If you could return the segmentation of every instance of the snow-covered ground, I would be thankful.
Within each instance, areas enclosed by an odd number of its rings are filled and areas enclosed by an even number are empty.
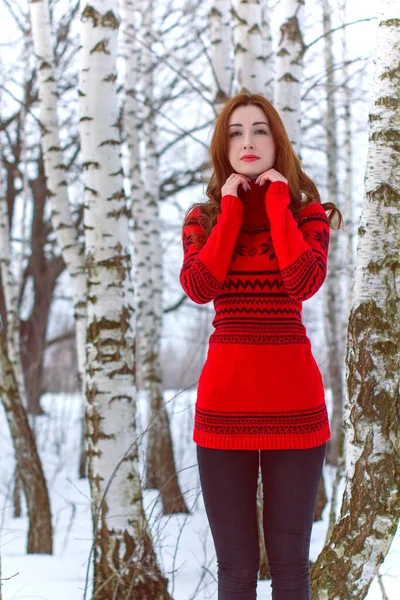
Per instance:
[[[25,506],[23,501],[23,518],[12,518],[12,485],[14,466],[13,449],[4,413],[0,408],[1,455],[0,460],[0,536],[2,600],[90,600],[92,571],[89,559],[92,537],[92,527],[88,481],[78,479],[79,433],[80,401],[75,395],[46,395],[41,403],[48,414],[36,418],[35,427],[40,452],[50,490],[54,532],[54,556],[26,555],[27,520]],[[180,485],[192,514],[162,517],[159,493],[153,490],[144,492],[145,509],[151,524],[157,552],[163,571],[170,581],[169,591],[175,600],[217,599],[216,559],[213,542],[208,526],[200,489],[194,443],[191,438],[195,392],[171,392],[165,394],[171,422],[175,455]],[[380,570],[388,599],[397,600],[400,586],[400,533],[398,532],[387,557]],[[324,545],[329,509],[329,503],[324,509],[323,520],[314,524],[311,543],[310,558],[314,561]],[[258,600],[271,599],[270,582],[258,581]],[[376,578],[367,596],[367,600],[382,600],[382,595]],[[332,469],[324,465],[327,491],[329,495],[334,474]],[[145,407],[141,396],[138,403],[140,428],[145,424]],[[141,473],[143,473],[144,456],[141,452]]]

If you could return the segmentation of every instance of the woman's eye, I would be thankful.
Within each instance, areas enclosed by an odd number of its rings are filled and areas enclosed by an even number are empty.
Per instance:
[[[236,131],[231,134],[230,133],[230,137],[234,137],[237,134],[241,134],[241,132],[240,131]],[[258,130],[254,133],[261,133],[265,134],[268,133],[264,130]]]

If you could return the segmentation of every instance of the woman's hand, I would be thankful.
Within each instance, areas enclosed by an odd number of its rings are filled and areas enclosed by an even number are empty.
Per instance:
[[[250,189],[249,179],[245,176],[237,173],[232,173],[227,179],[225,183],[221,189],[221,198],[226,195],[232,195],[238,197],[237,190],[238,186],[241,185],[245,191]]]
[[[260,185],[262,185],[268,180],[272,182],[277,181],[282,181],[287,184],[288,184],[288,180],[276,170],[274,169],[270,169],[262,173],[257,177],[256,182]]]

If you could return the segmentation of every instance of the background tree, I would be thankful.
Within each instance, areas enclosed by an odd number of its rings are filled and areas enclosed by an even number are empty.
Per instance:
[[[337,466],[339,452],[342,452],[343,428],[343,409],[344,383],[343,370],[344,355],[342,349],[342,318],[341,313],[342,299],[341,288],[338,284],[339,276],[340,249],[338,235],[332,235],[330,241],[328,256],[328,271],[324,289],[325,297],[324,307],[325,311],[324,324],[328,350],[329,386],[332,394],[331,437],[327,444],[326,463]],[[327,201],[335,203],[341,211],[342,208],[338,177],[339,166],[338,161],[338,128],[335,73],[333,68],[334,60],[332,44],[331,8],[328,0],[321,0],[323,19],[324,45],[324,56],[326,75],[326,107],[327,123],[326,132],[327,164]]]
[[[263,34],[265,30],[262,27],[262,0],[256,0],[251,3],[241,0],[232,0],[233,38],[234,70],[237,93],[243,90],[255,93],[265,93],[268,69],[266,58],[263,54],[264,47],[263,42]]]
[[[9,309],[7,302],[16,302],[15,290],[17,286],[12,269],[9,248],[10,244],[9,225],[5,195],[5,187],[2,175],[4,170],[0,166],[0,229],[1,271],[3,286],[5,293],[5,313],[12,317],[6,322],[2,322],[0,330],[0,394],[11,433],[16,457],[18,477],[21,481],[26,500],[29,520],[29,525],[27,545],[27,552],[38,554],[52,554],[53,545],[52,526],[49,496],[41,463],[37,451],[35,441],[22,400],[18,386],[15,365],[10,359],[8,351],[8,338],[7,326],[11,329],[13,325],[10,319],[19,311],[14,307]]]
[[[42,204],[44,208],[45,198],[50,200],[51,207],[52,225],[61,252],[62,260],[59,260],[60,267],[67,267],[73,289],[78,372],[78,385],[84,392],[87,287],[84,260],[84,250],[79,240],[77,227],[72,217],[67,182],[65,175],[66,168],[60,142],[60,132],[58,114],[58,96],[53,47],[53,41],[48,0],[30,0],[30,11],[33,43],[36,60],[39,97],[42,156],[44,160],[45,187]],[[83,447],[80,465],[81,475],[84,468],[85,452]],[[40,364],[43,365],[44,343]],[[37,391],[37,397],[42,391],[42,385]],[[46,334],[44,330],[41,339],[45,340]],[[82,419],[82,431],[84,431],[84,420]],[[53,294],[48,294],[49,303]],[[45,327],[48,321],[41,321]],[[48,305],[47,316],[50,309]],[[30,354],[26,359],[30,360]],[[84,397],[82,392],[82,403]]]
[[[303,58],[306,47],[303,40],[303,30],[304,0],[285,0],[281,29],[281,36],[276,54],[276,71],[273,103],[283,120],[294,149],[299,155],[301,113],[300,109],[303,75]]]
[[[138,442],[136,424],[135,354],[133,320],[134,311],[129,240],[129,216],[123,183],[118,122],[118,106],[116,90],[116,66],[119,20],[116,0],[99,0],[81,6],[81,43],[79,88],[81,145],[85,187],[84,214],[88,304],[87,317],[86,392],[87,399],[86,426],[88,446],[88,471],[91,489],[94,532],[94,575],[93,594],[110,599],[120,596],[131,598],[136,596],[168,599],[167,580],[161,576],[143,506],[138,467]]]
[[[233,79],[233,71],[231,57],[231,37],[232,35],[231,0],[209,0],[208,4],[209,8],[209,29],[211,49],[210,53],[212,73],[212,101],[216,108],[217,112],[221,110],[224,104],[231,94]]]
[[[373,102],[370,112],[369,146],[365,177],[365,193],[357,249],[356,270],[348,333],[346,360],[346,377],[348,397],[345,404],[346,484],[339,518],[326,545],[312,569],[312,591],[314,598],[359,599],[365,598],[370,585],[392,542],[400,518],[399,441],[400,426],[398,408],[399,374],[400,370],[398,346],[399,333],[398,292],[396,273],[400,243],[400,233],[398,219],[400,190],[399,181],[398,139],[400,134],[398,115],[400,82],[399,77],[400,22],[397,18],[397,3],[393,0],[384,0],[380,5],[377,32]]]
[[[188,511],[179,487],[175,466],[168,414],[164,402],[160,357],[162,328],[164,279],[163,274],[163,259],[159,207],[159,162],[157,152],[157,129],[154,92],[153,59],[151,50],[153,42],[153,1],[141,1],[141,26],[140,35],[141,45],[140,79],[143,83],[143,103],[142,124],[144,152],[143,187],[135,197],[137,204],[134,208],[136,218],[134,244],[138,246],[136,253],[138,259],[136,268],[137,280],[137,324],[138,330],[137,347],[140,360],[142,379],[148,403],[148,433],[145,487],[159,489],[165,514]],[[126,68],[126,72],[132,68],[128,61]],[[131,180],[131,188],[135,187],[135,181]],[[134,147],[131,140],[130,148]]]

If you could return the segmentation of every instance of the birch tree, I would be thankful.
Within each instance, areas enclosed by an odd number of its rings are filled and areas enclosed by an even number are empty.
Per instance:
[[[27,546],[27,553],[44,554],[52,554],[52,527],[50,505],[47,487],[35,441],[22,401],[14,368],[8,352],[6,330],[2,327],[0,331],[0,394],[4,408],[14,447],[16,459],[18,476],[21,480],[26,499],[29,523]],[[9,254],[9,244],[10,240],[7,207],[5,195],[5,185],[3,179],[3,169],[0,167],[0,238],[1,260],[1,273],[6,292],[6,301],[14,302],[14,291],[16,286],[11,268]],[[8,314],[8,305],[6,309]]]
[[[130,276],[131,269],[128,232],[129,214],[123,186],[118,125],[118,105],[116,91],[116,65],[119,19],[116,0],[96,0],[81,6],[81,45],[79,90],[80,102],[80,117],[85,189],[84,207],[85,241],[88,293],[87,324],[87,365],[86,369],[88,457],[89,475],[93,505],[94,539],[94,595],[106,599],[148,597],[159,599],[169,598],[166,579],[162,577],[153,548],[153,543],[143,507],[138,465],[138,443],[136,430],[134,330],[133,325],[133,291]]]
[[[71,278],[73,294],[78,370],[79,386],[82,391],[81,452],[79,471],[82,477],[85,471],[84,422],[84,388],[86,325],[86,296],[87,290],[86,275],[84,271],[84,250],[78,238],[76,225],[73,221],[68,193],[68,187],[65,177],[65,166],[60,146],[59,132],[57,79],[56,74],[48,0],[31,0],[30,7],[33,40],[36,59],[38,79],[41,133],[41,141],[45,166],[47,194],[51,204],[52,225],[64,260]]]
[[[7,351],[17,381],[19,393],[25,409],[27,408],[27,402],[23,369],[21,359],[19,301],[24,263],[24,241],[27,206],[30,199],[26,159],[26,130],[25,126],[26,116],[26,97],[25,102],[21,110],[20,127],[21,159],[24,164],[23,187],[23,206],[21,231],[22,229],[22,248],[18,256],[11,258],[11,237],[10,232],[12,224],[8,211],[6,196],[7,191],[5,182],[1,176],[0,203],[0,225],[2,250],[0,255],[1,275],[1,280],[6,310]],[[25,66],[25,78],[27,81],[27,75]],[[3,175],[3,169],[1,164],[1,170]]]
[[[212,101],[219,113],[226,101],[231,95],[233,75],[233,71],[231,57],[231,37],[232,33],[231,24],[231,0],[208,0],[209,14],[209,21],[211,52],[211,61],[213,74],[212,83]]]
[[[15,202],[22,200],[21,195],[29,196],[29,206],[33,212],[31,226],[25,246],[25,259],[21,295],[24,296],[26,285],[33,283],[34,290],[32,310],[27,318],[21,320],[20,336],[21,340],[21,357],[24,373],[28,410],[32,414],[43,414],[40,404],[40,399],[43,389],[43,363],[46,346],[46,338],[47,326],[54,288],[58,277],[65,270],[65,263],[54,243],[48,221],[47,210],[47,194],[43,163],[43,156],[37,143],[37,114],[36,110],[38,99],[36,71],[33,67],[32,30],[27,24],[30,20],[29,9],[31,3],[19,3],[15,0],[10,0],[5,4],[24,39],[24,53],[21,59],[25,66],[26,72],[24,84],[20,95],[5,94],[7,101],[4,112],[12,113],[2,123],[8,143],[4,145],[3,163],[7,171],[7,200],[11,220]],[[70,34],[70,29],[77,7],[76,2],[74,6],[68,6],[61,16],[57,10],[57,19],[53,19],[54,29],[54,45],[59,76],[58,81],[60,98],[72,88],[71,64],[77,44]],[[63,144],[68,150],[69,169],[74,166],[78,150],[78,142],[74,127],[70,126]],[[26,135],[29,142],[27,146],[27,160],[30,176],[28,180],[24,157],[24,111],[27,116],[28,129]],[[23,96],[24,102],[20,103],[16,96]],[[2,72],[3,80],[7,81],[7,74]],[[36,175],[32,177],[32,173],[37,163]],[[67,111],[67,120],[70,124],[71,116]],[[68,106],[68,111],[73,114],[73,107]],[[24,193],[20,188],[23,179]],[[34,247],[34,252],[30,252],[30,247]],[[9,90],[6,83],[4,90]]]
[[[126,98],[129,103],[126,124],[131,156],[130,175],[132,194],[132,205],[135,217],[135,235],[134,240],[135,254],[138,342],[137,346],[148,408],[148,435],[145,488],[155,488],[160,491],[164,514],[188,511],[178,484],[168,414],[164,404],[161,365],[160,359],[163,309],[162,297],[163,281],[162,242],[160,232],[159,203],[159,172],[156,143],[156,127],[153,94],[152,33],[153,10],[151,1],[141,3],[142,31],[144,42],[140,49],[141,63],[141,76],[144,94],[144,113],[141,122],[143,126],[145,155],[144,161],[145,167],[143,179],[139,167],[137,102],[135,97],[138,68],[138,49],[133,16],[132,2],[122,2],[124,16],[128,19],[125,29],[125,56],[134,60],[127,60],[125,72],[126,80]]]
[[[235,79],[237,92],[246,91],[253,93],[264,93],[265,89],[266,70],[265,59],[263,55],[264,47],[263,38],[261,0],[253,0],[251,3],[246,0],[232,0],[233,41],[234,47],[234,63]]]
[[[21,358],[21,341],[20,336],[21,324],[19,316],[19,301],[23,277],[25,242],[25,231],[27,207],[30,197],[27,173],[26,148],[26,126],[27,100],[25,92],[24,104],[21,109],[20,124],[21,160],[24,165],[23,186],[23,204],[21,232],[22,248],[11,269],[10,259],[11,251],[11,237],[10,232],[11,224],[6,199],[6,186],[2,184],[3,188],[0,192],[0,222],[4,225],[1,233],[3,251],[0,258],[1,270],[1,290],[3,294],[8,355],[15,375],[21,400],[26,411],[28,406],[25,384],[24,370]],[[16,468],[13,484],[13,500],[14,518],[21,517],[21,482]],[[24,84],[29,79],[27,52],[29,46],[25,35]]]
[[[338,466],[338,456],[342,449],[343,423],[344,382],[343,374],[344,360],[341,341],[342,330],[341,309],[342,304],[341,297],[339,260],[340,249],[338,236],[332,236],[328,256],[328,262],[329,266],[324,291],[325,295],[324,310],[325,337],[327,341],[327,351],[330,386],[333,403],[331,422],[331,436],[327,446],[326,463]],[[323,19],[324,41],[324,54],[326,77],[326,103],[327,109],[326,116],[327,179],[327,200],[340,206],[340,198],[338,180],[338,143],[335,83],[333,64],[334,64],[331,29],[331,9],[328,0],[321,0]]]
[[[350,79],[349,75],[347,43],[347,30],[344,26],[346,19],[346,3],[339,6],[340,19],[342,26],[342,51],[343,75],[345,83],[342,87],[342,97],[344,129],[344,139],[343,144],[345,167],[345,176],[344,189],[342,195],[344,199],[344,221],[348,224],[345,230],[345,239],[346,249],[344,253],[346,259],[345,270],[341,278],[345,279],[344,309],[342,308],[336,320],[340,320],[341,330],[341,337],[340,342],[341,356],[344,356],[347,334],[347,325],[349,317],[351,297],[353,286],[354,260],[353,237],[354,220],[353,213],[353,198],[352,191],[353,175],[352,160],[353,156],[351,122],[352,91],[347,83]],[[334,481],[332,486],[328,529],[326,533],[326,541],[328,541],[336,520],[337,502],[339,487],[343,477],[345,464],[344,447],[343,412],[343,406],[345,390],[344,375],[344,365],[341,363],[342,386],[341,386],[343,398],[341,412],[342,425],[337,447],[338,451],[337,461],[333,460],[333,464],[336,464],[336,472]],[[326,329],[333,324],[330,320],[325,322]],[[329,447],[327,453],[327,463],[332,459],[328,455]],[[329,282],[330,275],[329,270],[327,276]]]
[[[28,186],[25,163],[24,174],[23,209],[21,230],[22,248],[18,257],[11,258],[11,238],[10,231],[12,223],[9,217],[6,197],[7,189],[2,177],[0,176],[0,242],[1,246],[0,255],[1,289],[3,297],[3,304],[5,317],[3,333],[6,337],[7,352],[11,367],[15,375],[16,382],[23,407],[27,411],[27,400],[23,367],[21,359],[19,304],[22,278],[23,274],[26,209],[29,198]],[[20,517],[22,513],[21,506],[21,484],[18,470],[16,466],[14,479],[13,500],[14,518]],[[25,157],[25,107],[23,107],[21,116],[22,144],[23,161]],[[4,171],[0,163],[1,175]]]
[[[352,165],[353,157],[353,138],[351,129],[352,113],[352,101],[353,91],[347,83],[342,86],[342,97],[344,132],[343,146],[345,165],[345,181],[343,193],[344,200],[343,205],[344,218],[345,222],[349,224],[347,228],[345,237],[346,251],[345,249],[346,262],[344,275],[345,281],[345,294],[344,303],[345,307],[342,322],[342,347],[345,348],[347,335],[347,323],[350,310],[351,296],[354,280],[355,255],[354,250],[354,211],[353,207],[354,201],[352,196],[353,180],[353,169]],[[339,5],[340,22],[343,27],[341,33],[342,55],[342,70],[344,81],[347,82],[350,80],[348,63],[349,61],[347,45],[347,30],[344,26],[347,19],[346,1]]]
[[[312,568],[312,594],[317,600],[356,600],[365,598],[371,583],[389,550],[398,525],[400,510],[399,446],[400,434],[398,403],[400,365],[398,343],[400,338],[399,287],[400,283],[398,266],[400,245],[399,210],[400,189],[398,148],[400,136],[398,113],[400,101],[400,75],[399,71],[400,31],[397,2],[393,0],[382,0],[379,7],[375,61],[375,71],[369,120],[369,141],[365,180],[365,191],[357,247],[357,257],[347,341],[346,368],[347,397],[344,407],[346,482],[340,516],[327,543]]]
[[[84,270],[84,255],[83,248],[79,242],[76,227],[73,221],[68,196],[68,187],[65,177],[65,167],[60,147],[59,126],[57,111],[57,85],[55,71],[53,47],[48,0],[31,0],[30,9],[32,32],[37,68],[39,95],[41,138],[46,178],[47,194],[51,202],[52,225],[72,282],[76,328],[78,365],[81,385],[84,379],[86,324],[86,276]]]
[[[261,20],[262,42],[262,53],[263,59],[262,70],[262,80],[264,84],[264,88],[260,87],[260,91],[267,99],[272,99],[274,94],[275,70],[275,53],[272,41],[270,10],[270,0],[261,0]]]
[[[295,151],[299,154],[301,112],[300,108],[301,100],[301,85],[303,77],[303,58],[305,47],[302,34],[304,13],[304,0],[284,0],[284,15],[283,22],[280,28],[281,33],[276,56],[276,79],[273,102],[283,121]]]

